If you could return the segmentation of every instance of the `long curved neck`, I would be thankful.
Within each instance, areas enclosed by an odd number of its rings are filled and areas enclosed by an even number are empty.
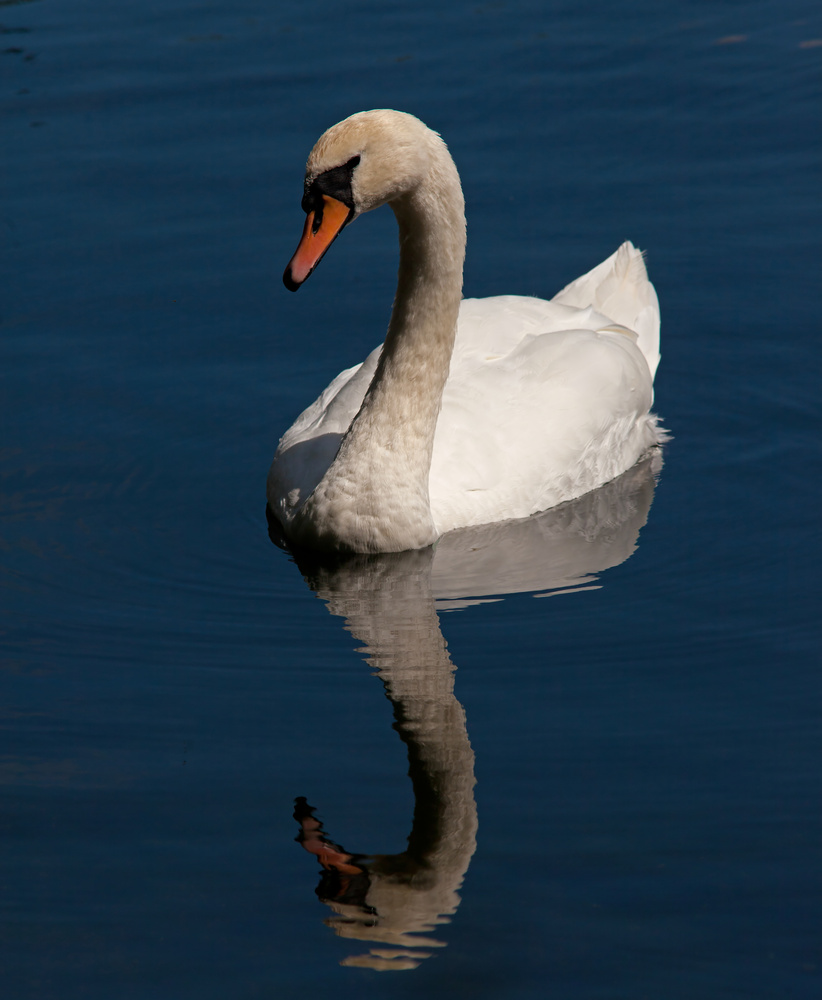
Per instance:
[[[317,539],[329,547],[369,551],[398,551],[430,545],[437,538],[430,511],[428,481],[434,437],[443,391],[448,376],[461,297],[465,242],[464,202],[456,168],[444,146],[433,159],[431,169],[415,189],[391,202],[399,227],[400,259],[397,291],[383,351],[372,382],[331,467],[303,508],[310,513]]]
[[[433,441],[444,385],[447,381],[461,297],[465,242],[465,226],[462,194],[454,168],[454,184],[447,198],[428,180],[411,194],[391,204],[398,222],[400,253],[397,291],[382,354],[374,378],[341,449],[341,454],[359,450],[375,431],[386,453],[385,459],[399,463],[405,472],[416,465],[421,476],[415,486],[424,489],[426,499]]]

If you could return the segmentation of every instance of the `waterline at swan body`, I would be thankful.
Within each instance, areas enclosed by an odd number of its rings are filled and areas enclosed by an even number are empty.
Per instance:
[[[388,552],[425,547],[446,532],[463,527],[528,516],[585,493],[623,473],[661,439],[655,417],[649,413],[659,352],[659,307],[640,252],[626,241],[612,256],[548,301],[514,295],[462,301],[462,273],[465,249],[464,201],[457,170],[441,138],[413,116],[389,110],[359,113],[332,127],[319,140],[308,158],[303,206],[308,215],[302,239],[283,280],[294,291],[309,275],[344,226],[358,215],[388,202],[399,225],[400,259],[397,291],[385,341],[362,364],[341,373],[282,437],[268,476],[268,503],[291,544],[329,551]]]

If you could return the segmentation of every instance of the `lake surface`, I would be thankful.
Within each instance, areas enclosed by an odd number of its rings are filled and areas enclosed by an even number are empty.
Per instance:
[[[816,2],[418,3],[76,2],[4,2],[2,24],[2,618],[2,814],[0,971],[8,998],[507,997],[606,998],[812,998],[822,994],[820,568],[819,485],[822,15]],[[303,160],[321,131],[349,113],[376,105],[412,111],[446,137],[462,175],[470,224],[465,294],[551,294],[630,238],[645,250],[664,316],[656,408],[673,437],[661,455],[594,494],[527,522],[442,541],[435,551],[329,566],[298,564],[268,539],[263,482],[280,434],[339,370],[360,360],[383,336],[396,274],[396,237],[391,212],[376,212],[349,229],[297,297],[279,279],[300,235]]]

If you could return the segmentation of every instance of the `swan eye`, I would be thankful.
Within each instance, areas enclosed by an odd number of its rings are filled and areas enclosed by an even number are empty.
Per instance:
[[[331,197],[345,204],[349,209],[354,210],[354,203],[352,189],[352,177],[353,171],[362,159],[358,153],[345,163],[325,171],[317,176],[309,183],[307,181],[301,207],[307,213],[315,211],[315,221],[314,225],[318,227],[322,216],[322,199],[324,195]]]

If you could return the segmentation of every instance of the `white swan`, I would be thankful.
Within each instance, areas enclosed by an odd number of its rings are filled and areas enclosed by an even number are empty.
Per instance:
[[[452,529],[527,516],[585,493],[624,472],[661,438],[651,407],[659,341],[659,307],[640,252],[627,241],[612,256],[548,301],[528,297],[506,296],[461,301],[465,237],[464,202],[457,170],[442,138],[413,116],[388,109],[358,113],[332,127],[319,139],[307,161],[303,206],[307,217],[301,242],[285,273],[285,286],[296,291],[345,225],[358,215],[389,202],[399,224],[400,260],[397,292],[385,341],[362,364],[341,373],[282,437],[268,476],[268,503],[291,544],[332,551],[387,552],[425,547]]]

